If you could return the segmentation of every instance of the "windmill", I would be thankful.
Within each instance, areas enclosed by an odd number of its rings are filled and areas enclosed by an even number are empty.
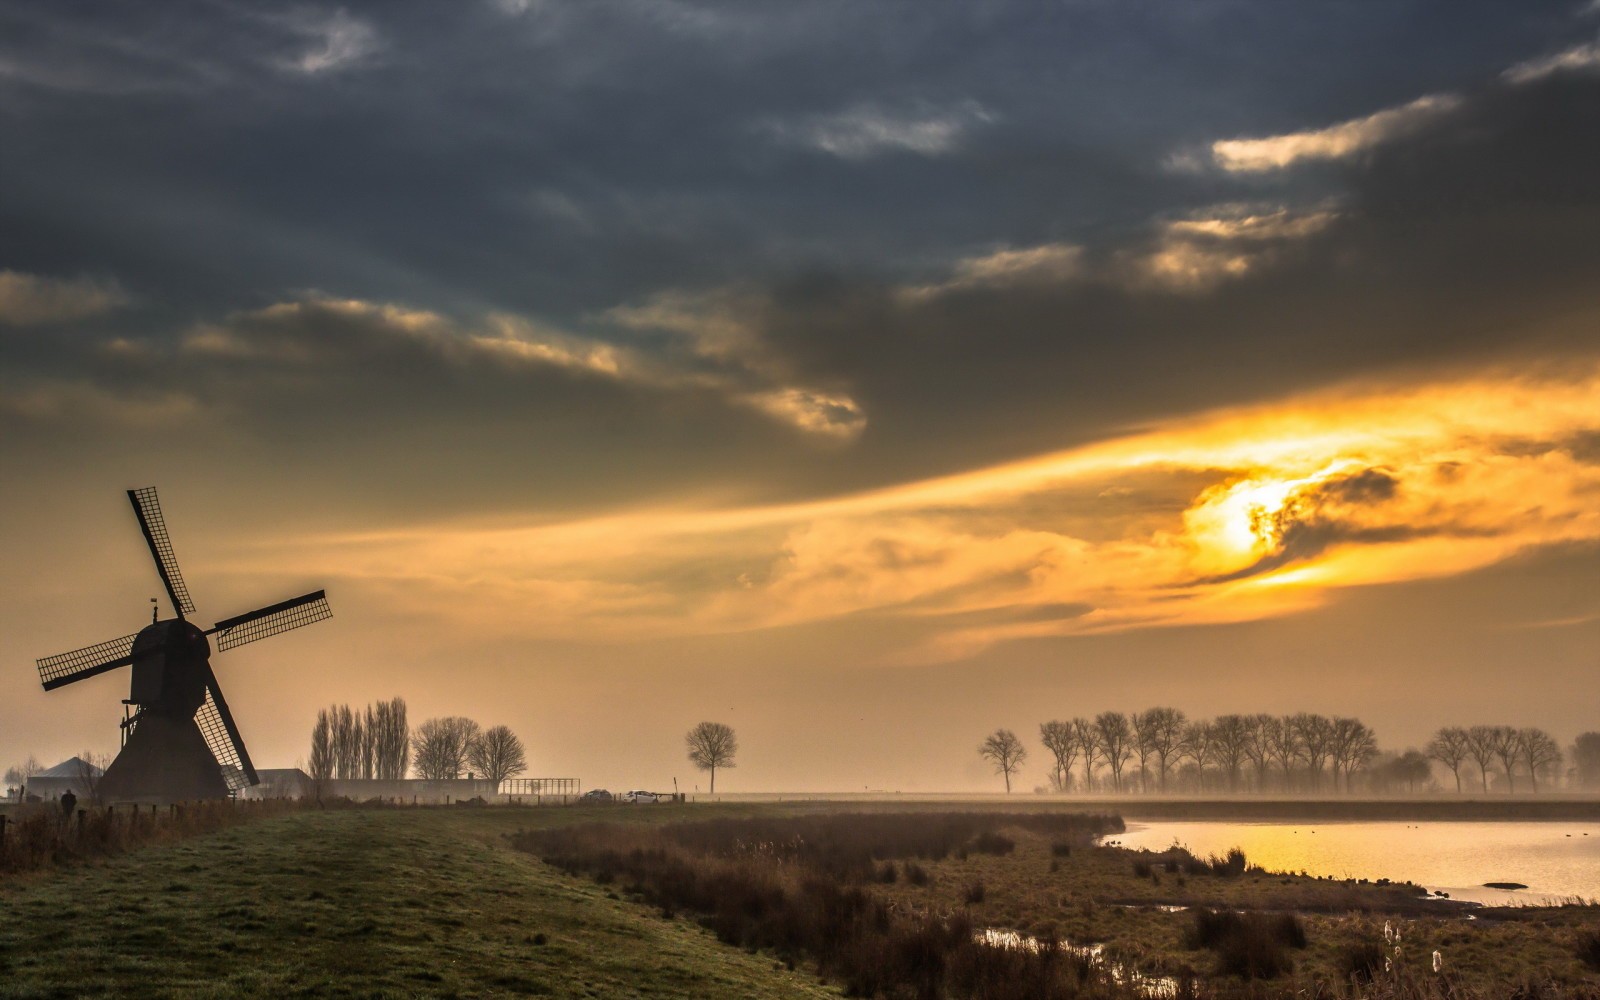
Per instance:
[[[99,781],[99,796],[108,801],[174,801],[224,797],[259,781],[209,662],[212,646],[206,637],[215,635],[218,652],[332,617],[322,589],[225,620],[204,631],[183,617],[195,610],[179,570],[154,488],[126,491],[177,617],[160,621],[153,610],[151,624],[134,634],[37,661],[44,690],[50,690],[131,664],[130,697],[123,702],[136,710],[122,724],[127,730],[123,747]]]

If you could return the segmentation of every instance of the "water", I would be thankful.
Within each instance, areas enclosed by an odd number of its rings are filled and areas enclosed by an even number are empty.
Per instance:
[[[1253,823],[1215,821],[1131,823],[1126,833],[1106,838],[1127,848],[1162,850],[1177,842],[1199,856],[1221,855],[1237,845],[1251,863],[1272,871],[1306,872],[1311,875],[1413,882],[1456,899],[1503,905],[1553,903],[1577,898],[1600,902],[1600,823],[1592,821],[1483,822],[1273,822]],[[1529,886],[1524,890],[1499,890],[1482,887],[1484,882],[1519,882]]]
[[[1147,975],[1131,970],[1118,963],[1105,963],[1114,981],[1132,987],[1141,995],[1159,1000],[1178,996],[1178,982],[1174,978]],[[1036,938],[1013,930],[990,928],[975,933],[975,940],[990,947],[1019,949],[1034,952],[1040,951],[1044,945]],[[1104,963],[1103,949],[1100,944],[1074,945],[1069,942],[1058,941],[1055,946],[1067,953],[1081,956],[1095,963]]]

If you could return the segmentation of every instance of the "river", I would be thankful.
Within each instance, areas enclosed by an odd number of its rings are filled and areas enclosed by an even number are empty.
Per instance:
[[[1178,843],[1198,856],[1221,855],[1234,846],[1244,851],[1249,863],[1273,871],[1305,872],[1310,875],[1410,881],[1457,899],[1501,905],[1561,902],[1576,897],[1600,902],[1600,823],[1589,821],[1490,822],[1301,822],[1156,821],[1130,824],[1126,833],[1105,838],[1127,848],[1161,850]],[[1484,888],[1485,882],[1518,882],[1528,886],[1521,891]]]

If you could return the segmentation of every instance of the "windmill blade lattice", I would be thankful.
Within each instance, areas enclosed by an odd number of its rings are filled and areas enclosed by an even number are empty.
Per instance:
[[[213,675],[207,685],[206,698],[193,719],[218,765],[224,780],[231,793],[258,783],[257,775],[234,725],[231,714],[221,696]]]
[[[160,508],[155,487],[127,491],[168,594],[180,615],[193,613],[195,608],[182,578]]]
[[[37,660],[41,681],[45,691],[72,683],[111,669],[131,663],[131,652],[137,633],[76,650]]]
[[[206,634],[216,634],[216,648],[220,651],[231,649],[263,638],[330,618],[331,614],[323,589],[219,622]]]

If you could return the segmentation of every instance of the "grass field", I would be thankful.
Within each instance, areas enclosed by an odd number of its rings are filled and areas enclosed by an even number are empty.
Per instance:
[[[267,818],[173,843],[152,844],[115,857],[5,878],[0,884],[0,997],[807,997],[838,996],[802,961],[795,964],[720,942],[685,909],[642,904],[648,893],[631,875],[603,884],[542,862],[517,832],[600,820],[644,829],[697,820],[731,824],[750,818],[769,825],[791,815],[926,812],[929,825],[952,805],[705,803],[654,807],[387,809],[309,810]],[[1406,916],[1406,965],[1423,978],[1432,950],[1443,952],[1453,973],[1468,976],[1473,996],[1502,996],[1485,983],[1566,982],[1565,996],[1600,996],[1600,977],[1580,960],[1574,944],[1589,934],[1600,962],[1600,912],[1592,907],[1518,913],[1482,911],[1483,920],[1415,916],[1438,907],[1418,901],[1411,890],[1244,872],[1227,877],[1144,864],[1128,851],[1062,843],[1063,833],[997,819],[1014,849],[961,851],[918,861],[923,877],[914,882],[903,861],[890,882],[873,868],[862,888],[904,912],[952,912],[974,925],[1104,945],[1107,955],[1154,972],[1209,973],[1214,955],[1184,941],[1195,917],[1162,907],[1298,911],[1310,943],[1291,955],[1300,984],[1338,980],[1342,947],[1353,941],[1381,942],[1387,916]],[[672,830],[662,843],[693,846],[694,839]]]
[[[534,822],[573,818],[574,810],[428,810],[306,811],[83,866],[11,879],[0,890],[0,998],[150,997],[495,997],[806,998],[838,995],[764,958],[725,948],[691,921],[654,918],[594,885],[559,874],[530,856],[501,847],[499,834]],[[639,816],[663,821],[680,810],[661,806]]]

